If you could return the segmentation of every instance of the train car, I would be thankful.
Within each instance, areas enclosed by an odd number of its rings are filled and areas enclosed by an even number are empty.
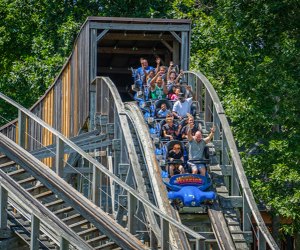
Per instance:
[[[206,175],[196,174],[192,174],[191,168],[188,164],[188,149],[187,147],[188,141],[182,137],[180,132],[172,138],[164,137],[163,126],[165,125],[168,118],[168,114],[171,114],[174,103],[175,102],[168,99],[163,99],[151,100],[149,97],[149,91],[148,86],[142,86],[139,80],[138,86],[136,83],[136,78],[135,74],[136,70],[133,70],[133,78],[135,79],[135,83],[132,88],[135,91],[134,98],[144,115],[145,122],[148,124],[150,134],[155,145],[155,151],[156,157],[162,169],[161,175],[168,192],[168,197],[176,208],[181,207],[196,207],[201,206],[204,204],[209,204],[216,199],[216,193],[210,190],[211,186],[211,180],[206,170]],[[197,162],[205,165],[205,169],[209,163],[209,150],[207,145],[204,150],[204,158],[200,161]],[[175,159],[170,156],[170,152],[177,147],[181,153],[181,155],[178,159]],[[196,122],[201,123],[200,119],[197,119],[196,105],[191,105],[191,111],[194,115]],[[174,118],[174,123],[180,123],[182,128],[186,122],[185,119],[179,120]],[[200,131],[204,133],[208,131]],[[159,111],[163,108],[162,112]]]

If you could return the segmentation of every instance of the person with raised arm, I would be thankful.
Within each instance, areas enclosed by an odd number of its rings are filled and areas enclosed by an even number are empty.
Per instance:
[[[186,126],[188,126],[187,136],[189,141],[188,146],[188,153],[189,151],[188,160],[188,164],[191,168],[193,174],[198,174],[199,171],[202,176],[206,176],[206,171],[205,164],[200,162],[203,160],[205,146],[208,143],[212,140],[215,130],[215,126],[211,127],[210,133],[207,137],[203,139],[202,137],[202,133],[199,131],[196,132],[194,136],[192,136],[192,130],[194,126],[194,124],[190,124],[190,123]]]
[[[140,85],[141,85],[140,87],[146,84],[146,78],[150,71],[154,70],[154,68],[153,67],[148,65],[148,63],[147,59],[143,58],[140,59],[141,65],[142,66],[138,68],[136,72],[137,74],[136,78],[137,77],[141,82]]]
[[[152,79],[150,82],[150,98],[153,100],[161,99],[165,99],[167,95],[168,91],[166,87],[166,85],[159,71]]]

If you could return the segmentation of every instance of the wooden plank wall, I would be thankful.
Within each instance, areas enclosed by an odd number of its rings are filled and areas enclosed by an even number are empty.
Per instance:
[[[53,108],[53,87],[48,93],[44,99],[43,104],[42,119],[51,126],[53,126],[53,111],[52,106]],[[53,138],[52,133],[50,133],[47,129],[43,128],[42,129],[42,145],[46,145],[44,146],[51,145],[53,142]],[[45,158],[42,162],[49,166],[52,166],[52,158]]]
[[[89,76],[90,41],[89,22],[87,22],[82,28],[77,38],[71,55],[66,63],[63,67],[59,75],[43,96],[39,100],[30,110],[39,117],[66,136],[71,137],[77,135],[80,130],[84,125],[89,115],[89,85],[90,81]],[[26,137],[27,150],[32,150],[55,143],[55,139],[52,134],[33,121],[30,120],[27,122]],[[15,141],[17,141],[17,120],[0,128],[0,131]],[[48,158],[43,160],[48,166],[52,166],[54,163],[53,159]]]

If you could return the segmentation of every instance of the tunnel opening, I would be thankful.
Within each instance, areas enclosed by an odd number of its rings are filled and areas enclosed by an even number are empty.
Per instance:
[[[170,32],[166,31],[135,31],[113,30],[109,30],[97,44],[97,76],[106,76],[111,78],[118,90],[123,101],[128,101],[132,100],[133,93],[131,86],[134,82],[132,76],[132,69],[140,68],[140,57],[147,59],[150,66],[156,67],[155,59],[159,56],[164,66],[168,66],[171,60],[179,67],[181,50],[178,42]],[[97,30],[97,36],[101,36],[105,30]]]

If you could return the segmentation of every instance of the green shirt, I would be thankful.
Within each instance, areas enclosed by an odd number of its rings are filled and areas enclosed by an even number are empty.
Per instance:
[[[157,87],[159,86],[155,85],[155,89],[153,90],[154,91],[150,90],[150,98],[154,100],[159,99],[164,99],[166,98],[166,94],[164,94],[163,87],[164,86],[160,87]]]

